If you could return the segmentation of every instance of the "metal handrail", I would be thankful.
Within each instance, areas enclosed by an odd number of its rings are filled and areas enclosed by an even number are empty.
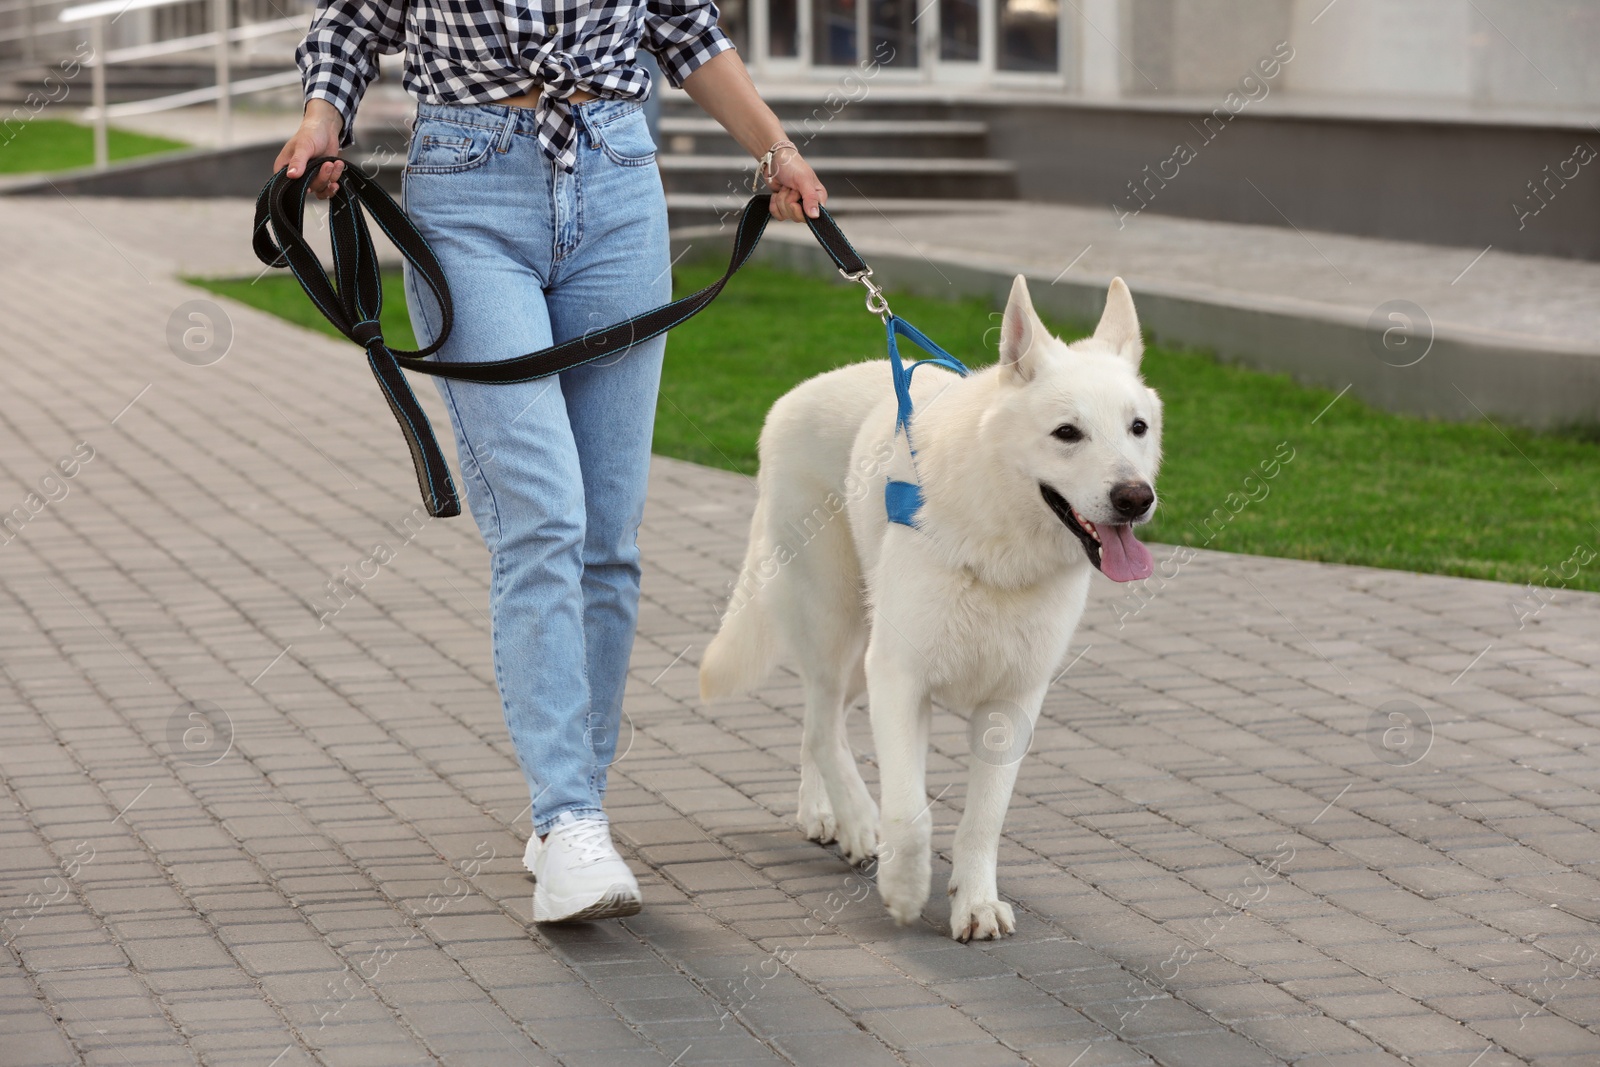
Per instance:
[[[97,2],[80,5],[65,9],[58,17],[59,22],[73,22],[108,17],[115,18],[132,11],[161,7],[187,2],[187,0],[97,0]]]
[[[222,86],[214,84],[161,97],[109,105],[105,107],[106,119],[156,113],[220,99]],[[229,95],[236,96],[299,84],[302,77],[297,69],[231,82],[228,86]],[[99,120],[98,108],[91,107],[85,111],[85,118]]]
[[[85,65],[91,66],[93,102],[88,112],[94,123],[94,166],[103,170],[109,165],[107,122],[109,116],[153,113],[213,100],[217,103],[220,145],[231,142],[231,97],[284,86],[300,81],[298,71],[263,76],[234,83],[231,78],[229,45],[235,41],[295,28],[299,20],[289,18],[250,27],[230,27],[230,0],[211,0],[214,30],[210,33],[108,52],[105,48],[105,26],[130,11],[173,6],[191,0],[98,0],[64,9],[57,18],[60,23],[89,22],[93,61]],[[209,46],[215,49],[215,85],[203,88],[107,107],[105,69],[111,63],[199,49]]]
[[[106,64],[113,64],[137,61],[212,47],[217,44],[217,35],[214,31],[200,34],[141,45],[134,45],[108,51],[103,59]],[[236,27],[228,31],[227,38],[231,43],[250,40],[292,30],[304,30],[308,21],[303,17],[290,17]],[[98,60],[92,58],[83,65],[93,66]]]
[[[31,42],[48,34],[62,34],[70,32],[66,27],[36,26],[24,24],[15,28],[0,30],[0,43],[15,41]],[[31,53],[23,58],[30,59]]]

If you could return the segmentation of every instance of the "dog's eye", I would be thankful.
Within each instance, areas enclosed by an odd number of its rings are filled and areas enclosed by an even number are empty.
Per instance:
[[[1079,441],[1083,438],[1083,434],[1077,427],[1070,424],[1062,424],[1053,431],[1052,436],[1061,441],[1070,443]]]
[[[1144,436],[1148,429],[1147,423],[1142,419],[1135,419],[1130,426],[1130,431],[1136,436]]]

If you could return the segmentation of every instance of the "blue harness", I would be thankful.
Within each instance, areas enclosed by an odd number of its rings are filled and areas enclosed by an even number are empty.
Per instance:
[[[912,442],[910,424],[913,411],[910,389],[912,374],[920,366],[930,363],[939,365],[964,377],[970,373],[968,368],[903,319],[891,314],[885,317],[888,351],[897,403],[896,433],[905,433],[914,472],[916,464],[916,450]],[[917,483],[889,479],[885,489],[885,502],[888,521],[915,528],[917,515],[923,503],[921,486]],[[903,336],[930,355],[905,366],[898,350],[897,335]]]

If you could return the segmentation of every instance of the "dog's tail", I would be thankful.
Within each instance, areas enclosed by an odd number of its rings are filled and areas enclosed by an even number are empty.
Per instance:
[[[765,503],[764,495],[757,505],[741,571],[722,618],[720,629],[702,657],[699,676],[701,696],[705,701],[740,695],[753,689],[763,681],[770,670],[776,653],[776,643],[765,586],[775,576],[764,573],[766,569],[776,569],[779,562],[771,557],[765,532]]]

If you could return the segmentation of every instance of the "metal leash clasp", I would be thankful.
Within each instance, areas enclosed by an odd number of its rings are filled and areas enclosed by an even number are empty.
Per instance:
[[[853,273],[840,268],[839,273],[848,280],[859,282],[865,286],[868,291],[865,303],[866,309],[877,316],[887,325],[892,315],[887,299],[881,287],[871,280],[872,268],[868,267]]]

